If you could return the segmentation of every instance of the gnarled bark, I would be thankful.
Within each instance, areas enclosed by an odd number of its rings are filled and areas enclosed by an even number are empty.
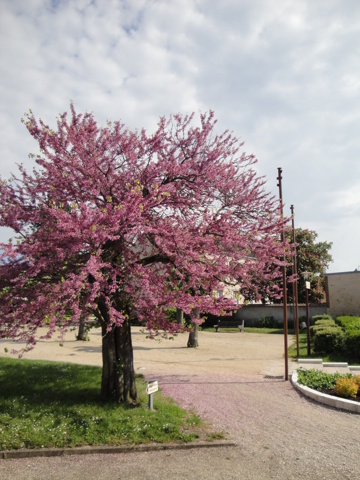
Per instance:
[[[131,335],[130,321],[126,320],[121,326],[114,326],[111,331],[106,331],[106,325],[102,324],[102,351],[103,365],[101,387],[101,397],[104,401],[108,401],[114,398],[117,403],[130,403],[137,400],[137,393],[135,381],[135,376]]]

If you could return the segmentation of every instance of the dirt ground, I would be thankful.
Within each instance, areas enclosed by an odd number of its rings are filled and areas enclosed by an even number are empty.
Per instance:
[[[266,480],[270,479],[345,480],[360,478],[360,415],[339,411],[313,402],[299,394],[284,378],[284,338],[280,335],[266,335],[245,333],[199,332],[199,349],[187,349],[187,335],[179,336],[173,341],[150,342],[136,327],[133,336],[135,368],[149,379],[157,380],[165,395],[171,396],[183,407],[193,410],[217,429],[223,431],[227,438],[235,443],[234,447],[146,452],[47,458],[0,460],[0,478],[15,480],[136,480],[172,479],[177,480]],[[75,342],[75,332],[70,332],[62,348],[55,342],[40,342],[34,351],[26,354],[27,358],[49,359],[101,365],[100,332],[92,332],[90,342]],[[6,343],[2,341],[0,356]],[[295,366],[290,363],[289,372]]]
[[[284,336],[275,334],[269,335],[240,332],[225,333],[221,331],[217,333],[205,331],[199,333],[199,348],[193,349],[186,346],[188,337],[186,333],[178,335],[172,340],[150,340],[140,327],[132,327],[135,369],[147,375],[152,375],[160,373],[179,373],[183,374],[206,373],[240,373],[244,375],[270,375],[279,376],[284,375],[285,370],[284,349]],[[101,366],[101,333],[99,329],[90,330],[90,342],[77,342],[75,338],[77,332],[73,330],[68,332],[61,347],[57,336],[50,340],[39,340],[35,348],[31,351],[26,353],[23,358],[61,361]],[[10,352],[14,348],[19,349],[23,345],[0,339],[0,356],[14,357]],[[46,330],[40,328],[39,336],[44,335]],[[288,362],[290,369],[295,366],[292,362]]]

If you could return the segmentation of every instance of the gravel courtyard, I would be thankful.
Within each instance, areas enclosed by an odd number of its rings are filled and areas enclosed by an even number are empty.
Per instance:
[[[243,333],[199,332],[200,348],[186,349],[187,335],[181,335],[170,341],[150,341],[138,328],[134,328],[133,335],[135,369],[149,380],[157,380],[164,393],[172,397],[183,406],[193,410],[236,443],[236,447],[229,447],[118,454],[7,460],[0,460],[0,478],[23,480],[67,479],[71,480],[94,479],[134,480],[141,479],[265,479],[352,479],[360,477],[360,416],[332,409],[308,400],[295,391],[289,382],[284,381],[284,336]],[[99,332],[94,331],[89,342],[75,342],[75,332],[69,332],[63,347],[59,347],[56,341],[40,342],[35,349],[27,354],[26,358],[49,359],[96,365],[101,365],[101,340]],[[0,355],[5,357],[4,348],[13,346],[8,342],[0,341]],[[289,363],[289,373],[296,365]]]

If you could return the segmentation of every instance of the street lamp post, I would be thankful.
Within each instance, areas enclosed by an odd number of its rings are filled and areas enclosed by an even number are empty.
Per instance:
[[[310,343],[310,324],[309,309],[308,290],[309,290],[311,286],[309,281],[308,280],[310,276],[310,272],[303,272],[302,274],[305,281],[306,297],[306,316],[307,336],[307,354],[309,357],[311,352]]]
[[[284,329],[284,347],[285,369],[285,381],[288,381],[288,330],[287,307],[287,291],[286,262],[285,253],[284,251],[282,273],[283,271],[283,307]],[[278,178],[277,176],[279,190],[280,210],[281,218],[283,218],[283,212],[282,189],[282,170],[279,166],[278,171]],[[281,241],[284,242],[284,230],[282,230],[281,235]]]

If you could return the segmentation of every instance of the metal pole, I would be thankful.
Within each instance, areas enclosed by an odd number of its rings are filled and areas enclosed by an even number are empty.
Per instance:
[[[308,289],[306,286],[306,307],[307,333],[307,354],[309,357],[311,352],[310,345],[310,325],[309,308],[308,293]]]
[[[284,250],[283,262],[284,260],[283,271],[283,306],[284,328],[284,346],[285,368],[285,381],[289,380],[288,379],[288,333],[287,310],[287,296],[286,273],[286,265],[285,252]],[[281,174],[282,170],[279,166],[278,171],[278,178],[277,176],[279,190],[280,208],[280,212],[282,218],[283,216],[282,188],[282,178]],[[282,230],[281,235],[281,241],[284,242],[284,230]]]
[[[293,274],[296,279],[293,283],[293,290],[294,320],[294,326],[296,337],[297,358],[300,355],[299,350],[299,328],[298,305],[298,289],[297,266],[297,249],[294,245],[293,268]],[[294,213],[294,207],[292,204],[290,208],[291,209],[292,219],[292,243],[295,244],[295,236]]]

